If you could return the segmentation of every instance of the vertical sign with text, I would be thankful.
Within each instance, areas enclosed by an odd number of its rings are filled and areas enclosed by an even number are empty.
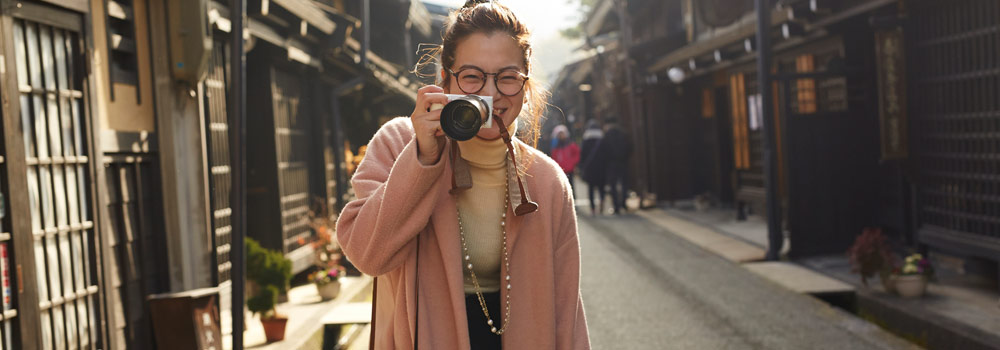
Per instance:
[[[879,111],[881,142],[881,154],[883,160],[896,159],[902,159],[908,157],[908,127],[906,109],[906,87],[903,36],[903,28],[894,28],[875,32],[878,79]]]

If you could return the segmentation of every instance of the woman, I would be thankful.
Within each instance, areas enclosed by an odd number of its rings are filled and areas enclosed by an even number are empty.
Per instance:
[[[604,187],[606,182],[607,166],[607,160],[603,153],[599,151],[603,138],[603,132],[598,122],[592,119],[588,122],[588,126],[583,135],[583,139],[581,156],[582,162],[581,164],[582,176],[588,187],[588,194],[592,216],[596,216],[598,213],[603,212],[603,206],[605,194]],[[599,194],[595,199],[595,190]]]
[[[573,186],[574,178],[574,170],[580,160],[580,148],[569,137],[569,132],[566,126],[560,124],[553,128],[552,137],[555,142],[552,152],[552,157],[565,173],[572,188],[576,188]]]
[[[442,33],[440,86],[426,86],[418,90],[415,109],[409,118],[397,118],[384,125],[369,143],[368,152],[351,181],[358,198],[346,205],[337,224],[338,239],[347,257],[364,273],[377,276],[375,342],[376,349],[405,349],[414,346],[424,349],[588,349],[590,345],[579,286],[580,272],[580,249],[572,197],[566,177],[555,162],[519,139],[508,140],[507,134],[520,129],[526,140],[537,140],[547,92],[529,76],[531,51],[528,30],[509,9],[494,2],[471,1],[451,15]],[[493,96],[494,128],[485,128],[469,141],[458,142],[446,139],[440,127],[440,110],[430,111],[432,105],[447,103],[445,93]]]

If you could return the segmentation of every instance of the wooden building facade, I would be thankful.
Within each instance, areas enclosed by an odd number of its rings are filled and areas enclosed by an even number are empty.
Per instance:
[[[155,349],[148,295],[216,287],[224,334],[229,327],[231,276],[231,177],[227,107],[230,67],[230,25],[227,2],[207,0],[1,0],[0,5],[0,131],[0,323],[0,349]],[[362,1],[249,0],[248,91],[267,97],[249,100],[251,134],[263,133],[248,144],[260,148],[249,153],[252,180],[259,180],[261,196],[269,195],[259,207],[277,210],[249,218],[273,220],[273,230],[250,233],[297,260],[297,271],[310,266],[312,254],[300,250],[310,245],[314,233],[300,221],[316,201],[323,203],[332,219],[347,197],[343,139],[365,137],[343,129],[376,122],[379,116],[412,108],[416,80],[407,77],[405,57],[383,60],[362,34]],[[372,9],[380,17],[385,10],[407,31],[407,39],[385,37],[378,51],[409,52],[416,42],[433,42],[430,16],[420,2],[398,1]],[[189,29],[179,18],[208,25],[175,42],[178,31]],[[172,54],[183,51],[191,55],[180,65]]]
[[[913,227],[918,242],[943,249],[950,253],[994,261],[1000,260],[1000,97],[1000,2],[983,0],[966,0],[946,3],[922,0],[910,1],[906,10],[909,17],[904,33],[906,82],[908,97],[907,109],[910,121],[908,158],[914,171],[911,184]]]
[[[599,1],[589,18],[591,47],[602,45],[602,37],[618,41],[636,66],[635,86],[626,89],[615,71],[596,69],[589,84],[634,91],[642,109],[630,118],[644,122],[647,142],[637,141],[635,147],[648,147],[648,189],[662,200],[683,200],[706,194],[722,206],[736,209],[734,215],[766,214],[761,132],[765,118],[776,126],[779,198],[793,258],[843,253],[864,227],[880,227],[902,246],[985,262],[994,272],[1000,257],[1000,213],[996,158],[997,126],[998,50],[1000,39],[997,2],[971,0],[953,1],[776,1],[771,11],[773,115],[760,115],[757,80],[754,2],[749,0],[661,1],[634,0],[617,7],[610,1]],[[556,89],[556,97],[580,94],[567,85]],[[625,42],[621,23],[629,22],[632,42]]]

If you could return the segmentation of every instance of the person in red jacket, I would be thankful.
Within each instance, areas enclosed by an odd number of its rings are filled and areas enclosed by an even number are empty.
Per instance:
[[[566,174],[572,189],[575,188],[574,181],[574,170],[580,160],[580,150],[573,140],[570,139],[568,129],[565,125],[559,124],[553,130],[553,139],[556,140],[556,144],[552,151],[552,157]]]

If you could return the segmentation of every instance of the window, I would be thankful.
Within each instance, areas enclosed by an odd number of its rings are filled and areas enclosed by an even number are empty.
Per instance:
[[[749,134],[748,103],[746,98],[745,77],[744,73],[738,73],[730,76],[730,90],[732,98],[732,106],[734,153],[735,168],[739,170],[745,170],[750,169],[750,139]]]
[[[713,90],[710,88],[705,88],[702,92],[702,117],[710,119],[714,117],[715,113],[715,103]]]
[[[138,87],[139,83],[138,72],[138,65],[135,24],[135,19],[132,0],[107,0],[107,28],[109,59],[108,58],[110,80],[112,84],[117,83],[131,85]],[[114,99],[114,88],[110,97]]]
[[[795,99],[793,107],[797,114],[813,114],[817,112],[816,83],[815,79],[807,78],[809,79],[799,79],[795,81]],[[815,71],[815,60],[813,55],[809,54],[805,54],[797,57],[795,61],[797,73],[810,73]]]
[[[60,28],[19,19],[13,22],[18,86],[20,90],[20,109],[26,160],[28,208],[30,212],[30,232],[16,238],[31,238],[35,269],[32,273],[38,289],[38,312],[40,319],[41,348],[69,348],[71,344],[84,348],[96,347],[98,290],[96,271],[94,212],[89,184],[92,174],[88,149],[89,141],[86,129],[86,112],[83,80],[74,69],[79,66],[81,40],[78,33]]]

